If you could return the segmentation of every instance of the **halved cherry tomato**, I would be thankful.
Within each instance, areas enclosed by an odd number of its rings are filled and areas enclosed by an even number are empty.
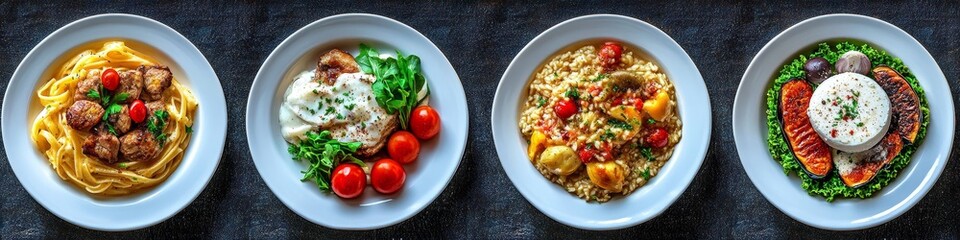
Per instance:
[[[587,163],[591,162],[595,158],[595,154],[597,153],[596,149],[593,148],[589,146],[579,150],[578,153],[580,159],[582,163]]]
[[[420,144],[416,137],[409,132],[401,130],[394,133],[388,141],[387,146],[388,153],[391,158],[401,163],[406,164],[413,162],[418,156],[420,148]]]
[[[102,84],[107,90],[113,91],[117,89],[119,85],[119,74],[114,69],[110,68],[103,71],[100,76]]]
[[[358,165],[351,163],[344,163],[336,167],[331,177],[331,186],[334,193],[342,198],[354,198],[362,194],[366,185],[366,176],[362,169]]]
[[[602,66],[607,70],[612,70],[620,63],[622,54],[622,47],[618,43],[612,42],[606,42],[600,49],[598,54],[600,58]]]
[[[146,115],[147,109],[145,105],[142,101],[138,99],[131,103],[129,109],[129,115],[132,120],[137,123],[141,123],[142,122],[146,119]]]
[[[554,105],[554,110],[558,117],[562,119],[566,119],[570,117],[578,112],[578,108],[573,100],[567,99],[559,100],[555,106]]]
[[[371,184],[376,191],[385,194],[393,193],[399,190],[404,184],[406,175],[402,166],[394,160],[387,158],[383,158],[374,163],[370,175]]]
[[[655,128],[646,138],[647,143],[652,147],[661,148],[667,145],[668,139],[668,134],[666,130],[662,128]]]
[[[437,112],[432,107],[426,106],[421,106],[416,108],[411,112],[410,121],[410,128],[413,134],[418,138],[422,140],[431,139],[439,133],[440,129],[440,118]]]

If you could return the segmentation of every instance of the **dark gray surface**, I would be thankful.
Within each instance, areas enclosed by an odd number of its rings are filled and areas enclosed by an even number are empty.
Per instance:
[[[200,196],[184,210],[163,223],[142,230],[119,233],[104,233],[79,228],[57,218],[34,201],[15,178],[5,155],[0,156],[0,233],[4,238],[195,237],[241,238],[591,238],[651,237],[680,238],[811,238],[836,237],[853,238],[904,237],[959,238],[960,207],[957,154],[955,150],[943,175],[923,200],[904,215],[884,225],[864,231],[837,233],[811,228],[784,215],[764,199],[745,175],[733,143],[731,128],[731,108],[740,78],[753,56],[775,35],[803,19],[829,13],[848,12],[878,17],[904,29],[927,48],[949,79],[953,95],[958,96],[958,67],[960,56],[960,5],[956,2],[904,2],[881,4],[828,2],[793,3],[692,1],[667,3],[573,2],[525,3],[493,2],[449,3],[445,2],[389,3],[330,2],[270,4],[235,2],[197,6],[182,4],[140,3],[131,6],[105,3],[63,3],[40,5],[3,1],[0,5],[0,88],[4,91],[19,61],[44,37],[68,23],[90,15],[113,12],[138,14],[163,22],[189,38],[208,59],[222,81],[230,117],[227,145],[215,176]],[[428,208],[409,220],[381,230],[358,232],[337,231],[314,225],[287,209],[270,191],[259,176],[250,157],[244,131],[244,115],[248,90],[261,63],[283,39],[308,23],[327,16],[352,12],[365,12],[383,15],[411,25],[432,40],[449,58],[462,79],[471,112],[469,140],[461,166],[447,189]],[[537,34],[564,20],[593,13],[611,13],[632,16],[659,27],[678,42],[696,62],[710,92],[713,109],[713,131],[710,149],[698,176],[675,204],[654,220],[622,231],[596,232],[577,230],[552,221],[529,204],[507,179],[495,153],[489,125],[491,103],[499,78],[516,53]]]

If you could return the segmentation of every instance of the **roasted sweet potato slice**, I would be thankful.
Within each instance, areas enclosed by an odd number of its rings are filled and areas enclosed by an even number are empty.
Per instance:
[[[915,91],[901,75],[891,68],[886,66],[879,66],[872,70],[875,80],[884,90],[889,96],[891,103],[893,122],[895,128],[901,137],[913,144],[918,135],[921,123],[921,114],[919,98]]]
[[[813,89],[807,81],[800,79],[794,79],[784,84],[781,89],[779,106],[783,129],[792,151],[807,174],[814,178],[821,178],[827,175],[832,169],[832,158],[831,149],[819,136],[815,131],[810,121],[806,111],[813,93]]]
[[[898,155],[903,147],[903,142],[900,135],[895,131],[890,131],[879,144],[869,150],[859,153],[845,153],[837,151],[835,159],[839,174],[845,185],[852,187],[859,187],[868,183]]]

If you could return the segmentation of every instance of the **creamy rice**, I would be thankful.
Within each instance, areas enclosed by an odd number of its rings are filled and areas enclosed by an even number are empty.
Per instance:
[[[529,84],[527,99],[521,111],[519,127],[524,138],[529,141],[536,130],[546,135],[546,146],[565,145],[577,151],[589,146],[599,149],[609,145],[620,154],[610,159],[599,158],[592,161],[613,161],[623,169],[625,177],[621,192],[612,192],[595,185],[588,176],[586,164],[567,176],[556,175],[537,162],[538,155],[530,160],[546,178],[586,201],[606,202],[616,195],[627,195],[645,184],[656,175],[672,154],[675,146],[681,138],[681,121],[677,115],[675,89],[657,64],[643,59],[625,45],[620,61],[619,70],[635,74],[643,83],[641,87],[625,89],[611,88],[613,79],[605,73],[594,45],[588,45],[578,49],[561,53],[555,56],[540,69]],[[668,115],[661,121],[650,121],[645,114],[640,129],[628,129],[613,127],[615,120],[606,113],[613,96],[625,91],[649,92],[662,91],[669,95]],[[553,110],[558,101],[568,99],[571,91],[576,91],[580,97],[576,97],[579,112],[566,120],[560,119]],[[663,128],[669,133],[667,146],[660,148],[646,148],[643,140],[644,132],[654,128]],[[649,149],[653,159],[647,159],[641,151],[645,148]]]

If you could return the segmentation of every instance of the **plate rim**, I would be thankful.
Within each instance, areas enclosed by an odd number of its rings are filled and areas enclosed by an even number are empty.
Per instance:
[[[795,211],[787,211],[781,203],[771,201],[770,196],[772,192],[766,188],[762,187],[757,183],[759,176],[753,176],[748,168],[749,163],[743,152],[739,149],[741,138],[750,138],[755,136],[738,136],[747,133],[737,134],[743,130],[739,130],[737,122],[742,111],[752,112],[751,108],[740,103],[748,96],[741,96],[741,91],[745,88],[748,74],[759,70],[754,70],[760,55],[769,51],[775,42],[779,41],[788,34],[808,24],[830,18],[851,19],[864,20],[882,26],[896,34],[903,35],[922,50],[921,54],[923,58],[929,59],[937,71],[932,74],[936,78],[942,79],[942,82],[935,79],[923,81],[933,84],[941,83],[945,86],[950,86],[938,63],[924,46],[910,34],[893,24],[878,18],[863,15],[847,13],[833,13],[820,15],[805,19],[783,30],[770,40],[756,53],[742,76],[733,102],[731,122],[734,139],[741,165],[751,182],[764,198],[781,212],[800,222],[812,227],[826,230],[839,231],[861,230],[878,226],[889,222],[897,218],[911,209],[930,191],[943,172],[949,159],[952,149],[946,148],[946,159],[934,162],[931,166],[932,175],[922,176],[924,180],[919,186],[920,194],[910,194],[901,201],[907,201],[906,204],[898,204],[884,211],[894,211],[879,217],[869,218],[859,223],[852,223],[842,226],[835,226],[825,225],[800,216]],[[947,90],[949,100],[946,104],[950,107],[949,111],[955,112],[952,93]],[[955,129],[955,122],[952,121],[947,125],[951,130]],[[763,149],[767,150],[764,159],[769,157],[769,147],[765,145]],[[947,118],[954,119],[954,114],[945,115]],[[956,137],[952,136],[949,141],[950,146]],[[916,156],[911,156],[912,162],[916,161]],[[908,177],[900,174],[897,179]],[[924,88],[927,93],[934,89]],[[893,187],[890,183],[885,188]],[[765,83],[770,85],[770,79]],[[932,182],[926,181],[932,178]],[[790,187],[799,187],[799,185]]]
[[[13,164],[11,160],[11,151],[6,151],[7,159],[13,172],[21,186],[31,197],[35,202],[39,204],[50,213],[56,216],[60,219],[80,227],[93,230],[113,232],[137,230],[153,226],[165,221],[171,218],[195,201],[207,186],[212,179],[218,169],[226,139],[227,129],[226,124],[221,127],[207,126],[204,129],[198,130],[205,134],[214,134],[221,132],[222,136],[216,135],[211,139],[219,139],[218,141],[210,143],[219,145],[216,159],[212,161],[212,166],[209,166],[210,170],[199,172],[203,175],[195,185],[201,186],[193,193],[186,193],[186,200],[176,201],[167,201],[177,205],[171,211],[159,213],[159,214],[150,211],[163,211],[161,210],[145,210],[145,214],[140,218],[148,220],[126,225],[122,224],[107,224],[103,226],[80,221],[69,215],[77,213],[66,213],[53,210],[59,208],[51,208],[51,200],[41,200],[31,187],[27,187],[23,182],[25,176],[21,176],[17,171],[19,164]],[[71,31],[88,27],[82,25],[92,21],[97,21],[103,19],[115,18],[125,21],[136,21],[139,23],[145,23],[148,25],[137,25],[135,26],[153,30],[159,29],[173,37],[172,41],[177,42],[181,41],[185,43],[186,49],[196,56],[206,65],[200,68],[208,69],[213,78],[209,80],[214,84],[220,86],[214,94],[218,94],[221,100],[223,112],[224,120],[227,119],[228,112],[225,109],[225,98],[219,78],[209,61],[189,39],[171,27],[163,23],[148,17],[133,14],[123,13],[102,13],[81,18],[73,21],[57,29],[45,37],[30,50],[23,58],[11,76],[4,94],[3,110],[0,115],[5,116],[9,114],[6,105],[11,102],[10,97],[11,85],[15,79],[19,79],[25,70],[23,68],[27,61],[37,57],[43,51],[42,47],[50,42],[67,34]],[[145,195],[147,198],[123,206],[125,207],[141,204],[151,198],[158,198],[162,192],[154,192],[172,180],[168,178],[163,183],[150,189],[145,192],[138,193],[130,196]],[[193,147],[194,150],[188,149],[184,151],[184,159],[180,161],[187,161],[188,153],[194,152],[197,156],[204,150]],[[10,139],[9,131],[3,131],[4,148],[6,148]],[[190,166],[195,168],[203,166],[184,165],[182,163],[175,172],[170,177],[179,172],[186,171],[181,169]],[[101,202],[106,200],[100,200],[93,197],[88,193],[82,192],[83,195],[91,198],[91,202]],[[97,208],[111,209],[118,206],[105,206],[97,203]],[[70,48],[73,49],[85,43],[79,42]],[[102,40],[116,36],[101,36]],[[27,143],[33,147],[32,152],[37,150],[31,143]],[[71,183],[63,183],[71,186],[69,187],[76,188]],[[4,117],[2,122],[7,122],[9,118]],[[145,42],[138,39],[130,39],[134,41]],[[211,103],[204,103],[205,105],[216,104],[216,102]],[[7,124],[2,124],[2,128],[5,129]],[[191,143],[191,147],[200,143]],[[54,181],[65,181],[58,178]],[[206,130],[206,128],[211,128],[214,130]],[[201,139],[195,139],[192,141],[198,141]],[[122,220],[110,220],[118,222]],[[154,26],[147,27],[149,24]],[[205,170],[200,168],[198,171]],[[218,121],[214,119],[210,121]]]
[[[614,223],[600,225],[594,220],[577,219],[573,220],[564,218],[550,211],[545,211],[545,206],[538,205],[531,201],[532,195],[518,187],[518,178],[521,173],[512,174],[505,164],[506,160],[497,146],[497,154],[503,169],[517,191],[532,205],[545,215],[554,220],[565,225],[586,230],[601,231],[622,229],[638,225],[657,217],[665,211],[680,198],[699,173],[710,147],[710,140],[712,136],[713,116],[711,110],[705,113],[710,117],[699,123],[706,125],[707,132],[703,133],[703,138],[690,140],[691,147],[703,150],[693,155],[697,166],[687,166],[695,169],[685,181],[679,185],[681,191],[671,195],[664,206],[652,209],[646,217],[640,217]],[[491,129],[495,146],[508,143],[500,143],[497,131],[496,122],[498,108],[497,101],[502,98],[504,85],[508,73],[515,71],[516,64],[522,54],[526,53],[534,44],[539,42],[547,35],[572,23],[597,19],[611,19],[638,26],[652,30],[665,38],[671,47],[676,47],[682,54],[682,60],[690,63],[697,79],[697,87],[702,88],[705,99],[710,100],[709,91],[695,62],[677,41],[661,29],[642,20],[628,16],[616,14],[588,14],[565,20],[547,29],[528,42],[515,56],[502,75],[492,102]],[[704,104],[706,109],[712,110],[712,104],[708,101]],[[676,153],[671,158],[672,163],[678,161]],[[641,216],[643,210],[632,216]],[[572,42],[563,47],[568,47],[577,42]],[[513,109],[511,106],[499,106]],[[553,54],[543,59],[548,60]],[[544,178],[538,174],[534,177]],[[618,201],[628,201],[623,198]],[[690,139],[687,135],[683,139]],[[685,120],[684,125],[688,124]]]
[[[275,61],[277,51],[289,45],[294,37],[305,34],[317,26],[345,18],[367,18],[379,21],[385,21],[413,34],[433,49],[439,53],[445,66],[449,66],[455,79],[451,79],[446,81],[455,80],[455,84],[460,87],[455,90],[465,97],[461,100],[467,108],[463,109],[466,119],[469,120],[469,105],[466,100],[466,94],[458,73],[449,59],[435,43],[413,27],[394,19],[380,15],[369,13],[342,13],[324,17],[309,23],[298,29],[289,35],[275,47],[265,59],[258,70],[248,95],[245,113],[245,127],[248,143],[250,142],[250,111],[255,88],[259,85],[268,84],[265,80],[260,80],[264,72],[264,68],[268,62]],[[355,227],[334,226],[307,215],[306,211],[292,207],[289,199],[281,196],[265,178],[263,172],[264,168],[257,166],[253,147],[249,147],[250,154],[259,175],[273,195],[289,209],[305,220],[317,225],[332,229],[357,231],[358,230],[372,230],[390,227],[405,221],[417,215],[433,203],[447,188],[453,180],[463,161],[463,157],[466,150],[469,137],[469,121],[464,124],[462,143],[458,157],[449,174],[444,180],[438,191],[427,198],[423,204],[415,205],[414,209],[404,216],[381,223]]]

